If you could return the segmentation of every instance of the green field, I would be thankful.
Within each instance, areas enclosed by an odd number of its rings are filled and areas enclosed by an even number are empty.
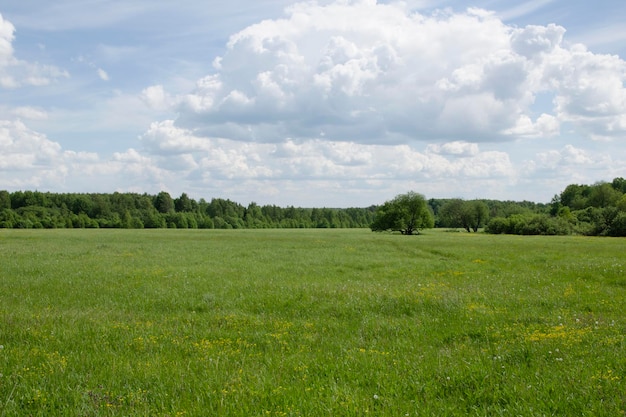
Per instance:
[[[286,230],[0,230],[0,416],[498,416],[620,416],[626,411],[626,239],[571,237],[528,237],[427,231],[421,236],[378,234],[365,230]]]

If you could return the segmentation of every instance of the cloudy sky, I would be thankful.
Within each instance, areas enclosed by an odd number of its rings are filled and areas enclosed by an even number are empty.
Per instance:
[[[622,0],[571,1],[563,0],[502,0],[446,1],[324,0],[301,2],[285,0],[179,0],[0,0],[0,189],[63,192],[170,192],[174,198],[185,192],[195,199],[228,198],[237,202],[315,207],[343,207],[379,204],[411,189],[432,198],[485,198],[548,202],[568,184],[607,181],[626,174],[626,3]]]

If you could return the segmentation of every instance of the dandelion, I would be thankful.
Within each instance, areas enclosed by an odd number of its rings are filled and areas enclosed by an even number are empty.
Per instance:
[[[378,400],[379,398],[380,397],[376,394],[374,394],[373,397],[374,400]]]

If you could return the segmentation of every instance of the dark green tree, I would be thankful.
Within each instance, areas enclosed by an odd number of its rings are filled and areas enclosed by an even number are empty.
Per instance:
[[[584,208],[588,206],[588,202],[587,199],[589,195],[590,191],[590,186],[586,185],[570,184],[563,191],[560,195],[560,201],[562,205],[570,207],[570,209],[575,210],[579,210]]]
[[[472,201],[466,202],[467,208],[468,213],[470,218],[470,226],[473,231],[477,232],[479,228],[484,226],[488,220],[489,214],[489,210],[487,204],[480,200],[474,200]]]
[[[468,229],[469,225],[464,222],[464,217],[463,213],[465,208],[465,202],[460,199],[451,199],[442,204],[439,208],[438,212],[439,222],[439,226],[444,227],[455,228],[462,227]]]
[[[174,202],[169,193],[162,190],[155,198],[154,202],[154,206],[158,212],[163,213],[170,213],[174,212]]]
[[[374,220],[370,227],[372,231],[399,231],[403,234],[408,235],[419,234],[419,229],[430,228],[434,227],[434,217],[427,204],[424,196],[418,193],[412,191],[405,194],[398,195],[392,200],[386,202],[377,209]]]
[[[622,193],[626,194],[626,179],[625,179],[621,177],[616,177],[618,178],[614,178],[611,184],[614,189],[621,192]]]
[[[619,210],[622,211],[626,212],[626,194],[624,194],[617,203],[616,205]]]
[[[179,198],[178,198],[174,201],[175,209],[178,212],[191,212],[193,209],[192,201],[188,196],[187,194],[183,192]]]
[[[480,200],[465,201],[460,199],[452,199],[443,204],[439,211],[440,222],[443,227],[462,227],[468,232],[472,231],[477,232],[479,228],[484,226],[489,216],[489,209],[486,203]]]
[[[11,199],[10,194],[8,191],[4,190],[0,190],[0,210],[5,209],[11,209]]]
[[[621,197],[622,193],[614,188],[611,184],[607,183],[599,183],[592,186],[589,194],[588,201],[588,205],[595,207],[604,208],[604,207],[615,206]]]

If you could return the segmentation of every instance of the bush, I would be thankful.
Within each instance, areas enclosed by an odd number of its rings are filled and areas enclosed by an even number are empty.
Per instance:
[[[543,214],[527,215],[516,214],[505,218],[500,217],[494,218],[489,222],[485,230],[487,233],[496,234],[540,235],[564,235],[571,234],[573,230],[572,224],[564,218],[560,217],[551,217]]]
[[[618,237],[616,236],[622,237],[626,237],[626,212],[620,212],[613,220],[608,230],[608,235]]]
[[[509,229],[509,222],[507,218],[501,217],[492,218],[486,226],[485,231],[486,233],[497,234],[508,234],[509,232],[508,227]]]

